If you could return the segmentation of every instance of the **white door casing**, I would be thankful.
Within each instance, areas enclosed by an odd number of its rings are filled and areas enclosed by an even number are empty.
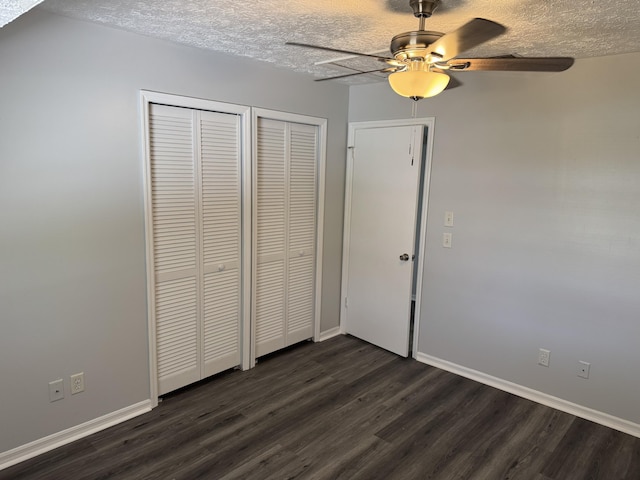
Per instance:
[[[423,127],[433,127],[433,119],[417,119],[408,121],[369,122],[350,125],[345,211],[341,323],[342,330],[405,357],[408,355],[410,323],[412,268],[418,268],[418,281],[415,312],[419,312],[422,270],[422,263],[418,257],[413,262],[417,205],[423,142]],[[431,151],[431,141],[424,146],[427,160],[425,166],[423,204],[419,252],[424,252],[423,240],[426,227],[426,207]],[[405,253],[408,257],[407,262],[400,259]]]

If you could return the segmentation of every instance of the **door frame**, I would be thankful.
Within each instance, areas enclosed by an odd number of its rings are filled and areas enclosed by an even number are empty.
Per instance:
[[[380,128],[421,125],[427,129],[426,141],[423,146],[425,159],[424,172],[422,187],[422,204],[416,206],[421,208],[420,227],[417,258],[414,264],[414,270],[417,266],[417,277],[413,334],[412,357],[416,358],[419,334],[419,315],[421,307],[422,283],[424,268],[428,204],[432,159],[433,141],[435,122],[435,117],[425,117],[412,119],[390,120],[359,122],[350,122],[348,126],[348,135],[345,186],[345,196],[341,291],[340,328],[342,334],[346,334],[346,318],[347,314],[346,301],[347,296],[350,234],[353,172],[353,154],[356,132],[361,129]]]
[[[259,118],[316,126],[318,130],[318,136],[316,194],[316,232],[315,255],[314,321],[313,338],[314,342],[320,341],[320,332],[322,293],[322,272],[325,183],[327,124],[327,119],[262,108],[252,107],[252,128],[251,132],[252,144],[252,157],[251,161],[252,175],[252,203],[253,213],[252,217],[251,256],[251,321],[250,355],[249,364],[251,368],[256,365],[255,343],[256,335],[255,308],[254,310],[256,292],[255,283],[257,276],[257,195],[253,195],[257,190],[257,140],[258,136],[257,127]]]
[[[152,103],[201,110],[232,114],[240,116],[241,153],[241,186],[242,190],[241,219],[241,278],[241,370],[250,369],[250,335],[251,249],[251,151],[251,107],[203,99],[143,90],[140,90],[141,151],[143,170],[143,184],[145,227],[147,294],[147,309],[150,397],[152,409],[158,405],[157,351],[155,304],[154,248],[153,241],[150,154],[149,110]]]

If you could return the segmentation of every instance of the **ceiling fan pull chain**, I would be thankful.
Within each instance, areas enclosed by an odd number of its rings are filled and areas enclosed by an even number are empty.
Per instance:
[[[417,116],[417,109],[418,103],[417,101],[413,101],[411,102],[412,106],[412,111],[411,115],[414,120]]]

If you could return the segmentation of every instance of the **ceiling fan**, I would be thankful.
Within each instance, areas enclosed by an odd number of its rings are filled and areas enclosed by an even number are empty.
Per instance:
[[[573,65],[574,59],[570,57],[523,57],[509,56],[482,58],[458,58],[462,53],[503,34],[507,29],[502,25],[492,21],[480,18],[475,18],[452,32],[446,34],[425,30],[425,22],[433,13],[440,4],[440,0],[409,0],[414,14],[419,20],[418,30],[398,34],[392,38],[390,48],[392,57],[388,57],[297,42],[287,42],[288,45],[310,48],[339,53],[373,58],[387,64],[384,68],[341,75],[317,80],[319,81],[330,80],[371,73],[390,73],[388,79],[391,87],[397,94],[417,100],[439,94],[447,87],[457,86],[457,81],[449,83],[451,78],[446,72],[480,71],[511,71],[556,72],[564,71]]]

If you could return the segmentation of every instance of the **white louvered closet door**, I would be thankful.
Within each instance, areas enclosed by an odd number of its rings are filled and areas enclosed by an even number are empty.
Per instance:
[[[315,258],[317,191],[316,179],[318,148],[317,127],[263,118],[258,118],[257,132],[256,183],[255,189],[257,210],[255,221],[256,231],[254,295],[255,353],[258,357],[313,336],[314,324]]]
[[[290,143],[289,168],[288,229],[287,302],[287,346],[313,336],[315,300],[314,296],[315,280],[316,202],[317,140],[317,126],[294,124],[289,124]]]
[[[204,361],[203,378],[240,364],[241,338],[241,222],[240,120],[238,116],[209,112],[200,112],[201,178],[202,213],[203,305],[203,333],[202,338]]]
[[[161,105],[151,104],[149,110],[149,136],[154,277],[154,302],[158,383],[158,395],[164,394],[241,363],[241,232],[240,125],[238,115],[218,113]]]
[[[200,379],[199,317],[198,268],[198,235],[196,171],[192,112],[186,109],[151,104],[149,122],[150,158],[155,286],[155,303],[157,367],[159,382],[159,393],[162,394]]]

